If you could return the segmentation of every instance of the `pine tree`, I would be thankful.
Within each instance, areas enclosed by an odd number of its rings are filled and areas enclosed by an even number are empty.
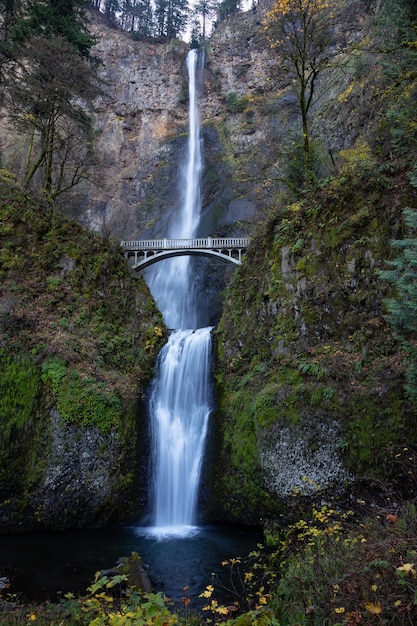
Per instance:
[[[204,43],[207,37],[208,25],[213,18],[216,14],[219,5],[218,0],[197,0],[194,6],[193,10],[193,14],[196,18],[200,18],[201,24],[202,42]]]
[[[7,40],[17,12],[19,3],[17,0],[0,0],[0,40],[5,41]]]
[[[397,294],[395,298],[386,299],[387,318],[397,334],[407,355],[406,391],[412,400],[417,400],[417,210],[406,207],[403,212],[405,223],[415,237],[407,237],[402,240],[394,240],[391,245],[400,252],[397,258],[389,263],[390,269],[379,272],[380,277],[393,285]]]
[[[219,21],[220,21],[233,14],[239,12],[241,4],[240,0],[222,0],[218,6],[217,10],[217,14]]]
[[[416,111],[417,85],[417,2],[413,0],[386,0],[375,18],[378,50],[380,54],[380,64],[385,83],[385,90],[380,95],[386,97],[389,104],[387,115],[389,121],[391,146],[394,153],[399,154],[412,150],[411,158],[414,166],[414,177],[417,178],[417,167],[415,163],[415,152],[417,145]]]
[[[155,7],[155,13],[157,26],[158,36],[170,40],[179,36],[186,28],[190,12],[188,4],[188,0],[156,0]]]
[[[84,56],[88,56],[91,48],[95,42],[85,26],[83,9],[86,4],[85,0],[38,0],[25,3],[13,29],[11,36],[17,47],[24,45],[26,41],[35,36],[43,36],[49,38],[56,36],[61,37],[74,47],[77,52]]]
[[[111,23],[116,24],[117,24],[117,14],[120,10],[120,6],[118,0],[105,0],[104,11],[105,14],[107,18]]]

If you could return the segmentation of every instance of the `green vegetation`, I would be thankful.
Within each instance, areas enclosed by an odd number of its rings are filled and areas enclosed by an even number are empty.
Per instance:
[[[9,489],[15,482],[17,476],[21,476],[24,471],[21,461],[19,450],[22,441],[33,431],[35,418],[39,404],[41,384],[39,371],[30,358],[24,355],[9,354],[4,350],[0,350],[0,368],[1,372],[0,385],[0,413],[1,417],[0,436],[0,482],[3,487],[7,485]]]
[[[380,277],[392,283],[398,296],[387,300],[388,320],[395,330],[402,342],[407,355],[408,365],[406,375],[407,380],[406,389],[411,399],[415,401],[417,397],[417,350],[415,342],[417,327],[417,238],[408,236],[405,239],[392,241],[393,246],[401,254],[390,263],[392,269],[380,271]],[[405,208],[404,213],[404,221],[411,234],[415,234],[417,226],[417,213],[415,209]]]
[[[311,420],[336,420],[342,428],[339,454],[348,470],[372,480],[393,480],[391,461],[405,443],[414,445],[417,436],[412,407],[403,393],[404,364],[395,337],[383,319],[384,298],[389,292],[374,270],[383,268],[391,250],[389,235],[391,227],[384,217],[394,202],[396,192],[387,173],[379,172],[369,147],[362,143],[341,154],[342,163],[339,175],[322,182],[315,191],[282,206],[256,238],[256,246],[246,254],[247,263],[234,277],[225,298],[225,312],[217,330],[218,353],[217,378],[220,390],[222,419],[218,426],[225,458],[216,473],[215,483],[220,489],[218,504],[232,516],[236,498],[247,516],[264,517],[273,502],[266,496],[261,472],[253,474],[253,467],[259,467],[263,434],[278,426],[299,434],[299,427]],[[276,513],[280,512],[280,501],[275,501]],[[399,208],[393,222],[402,216]],[[253,480],[258,478],[257,489],[253,489]],[[251,490],[241,489],[249,481]]]
[[[40,381],[39,373],[33,362],[27,358],[14,358],[3,350],[0,353],[0,359],[2,376],[0,382],[0,413],[2,417],[2,445],[7,446],[12,429],[20,429],[24,427],[33,415],[37,407],[39,393]]]
[[[281,438],[283,432],[293,448],[294,472],[305,472],[298,488],[314,483],[314,446],[309,439],[309,423],[324,429],[334,422],[341,428],[333,437],[334,451],[351,476],[357,477],[349,490],[399,488],[407,498],[408,476],[394,461],[403,448],[417,446],[417,432],[413,402],[415,340],[413,290],[415,241],[410,217],[416,202],[414,175],[416,127],[411,122],[416,89],[415,62],[416,14],[409,2],[384,2],[369,23],[368,38],[342,50],[339,60],[347,69],[346,90],[335,97],[341,110],[340,121],[359,104],[358,94],[379,94],[378,104],[372,105],[368,97],[360,99],[360,107],[368,109],[370,122],[365,129],[358,128],[355,144],[331,154],[333,169],[324,167],[322,142],[331,131],[324,118],[331,108],[307,110],[309,153],[318,155],[315,185],[307,172],[305,159],[294,159],[298,144],[293,138],[296,128],[287,121],[282,149],[268,148],[282,164],[274,193],[272,176],[257,188],[256,198],[275,198],[264,223],[259,225],[243,268],[236,272],[226,292],[224,314],[216,332],[218,356],[216,376],[221,403],[218,424],[218,445],[223,455],[212,476],[217,506],[232,520],[235,504],[252,522],[272,515],[278,517],[288,505],[295,520],[300,511],[287,493],[280,495],[274,482],[265,484],[265,453],[282,455]],[[288,25],[296,8],[319,13],[311,19],[319,37],[321,15],[330,9],[328,2],[289,2],[279,0],[268,16],[268,40],[275,38],[276,48],[300,62],[290,38],[278,37],[278,19]],[[323,82],[310,85],[304,95],[326,86],[328,80],[337,85],[338,71],[329,64],[333,51],[326,29],[323,33],[322,66],[318,67]],[[342,4],[332,19],[344,19]],[[237,164],[239,175],[244,171],[243,158]],[[274,110],[271,106],[266,112],[272,121]],[[310,54],[306,52],[306,63],[314,63]],[[402,255],[393,260],[396,249]],[[375,57],[381,62],[375,70]],[[299,36],[294,28],[290,37]]]
[[[417,614],[414,564],[415,554],[412,538],[416,512],[414,505],[406,505],[394,514],[382,511],[378,514],[366,516],[359,522],[352,511],[341,512],[326,505],[312,510],[311,515],[288,527],[284,534],[278,535],[273,532],[278,550],[272,557],[277,558],[282,576],[271,595],[270,603],[279,624],[283,626],[298,624],[304,626],[325,623],[343,625],[389,623],[399,625],[413,623]],[[367,502],[362,502],[362,512],[367,511]]]
[[[120,427],[122,421],[123,409],[120,398],[113,392],[107,391],[104,383],[96,381],[92,376],[81,376],[77,370],[67,370],[65,363],[60,359],[54,358],[43,363],[42,368],[42,379],[45,384],[51,383],[53,392],[56,399],[58,412],[65,420],[71,423],[81,424],[85,426],[93,424],[105,433],[109,433],[112,429]]]
[[[14,24],[9,33],[11,41],[22,43],[29,39],[40,35],[50,38],[62,37],[83,56],[88,56],[95,40],[89,33],[85,24],[85,15],[83,11],[85,0],[59,0],[52,3],[42,0],[35,3],[22,2],[18,4],[13,2],[4,3],[4,10],[9,12],[9,20]]]
[[[226,107],[228,112],[233,114],[234,113],[238,113],[243,111],[247,105],[247,101],[246,98],[239,98],[235,92],[229,92],[226,97]]]
[[[91,164],[92,158],[91,150],[92,132],[89,108],[93,100],[101,93],[94,60],[89,53],[95,41],[87,29],[82,8],[86,3],[82,0],[49,2],[42,0],[37,2],[5,2],[0,5],[0,70],[4,96],[8,103],[9,121],[13,124],[18,135],[14,150],[20,165],[15,168],[24,186],[39,196],[52,201],[72,188],[85,178],[87,164]]]
[[[0,268],[3,284],[3,311],[0,327],[6,348],[14,346],[26,351],[34,362],[43,366],[43,375],[50,378],[54,386],[72,368],[89,372],[115,390],[119,388],[120,373],[126,376],[123,386],[132,391],[129,379],[142,380],[141,372],[150,369],[164,335],[161,317],[149,295],[146,285],[127,268],[122,255],[115,244],[83,231],[80,226],[62,218],[50,208],[32,201],[6,172],[1,172],[0,184],[2,193],[0,235],[2,254]]]
[[[67,520],[65,510],[44,511],[45,504],[39,491],[53,451],[53,437],[74,437],[74,446],[81,445],[85,429],[98,433],[95,442],[97,458],[103,457],[100,446],[107,449],[106,457],[112,465],[111,478],[115,504],[121,497],[126,512],[136,485],[136,453],[145,424],[137,421],[137,402],[152,374],[156,357],[165,335],[161,317],[144,282],[129,270],[117,245],[85,231],[77,224],[66,220],[50,205],[33,201],[8,172],[0,171],[0,273],[2,284],[0,299],[0,359],[2,374],[0,385],[1,438],[0,447],[0,473],[2,485],[1,515],[3,528],[32,525],[64,527],[72,522]],[[106,495],[100,505],[104,517],[113,515]],[[81,518],[87,508],[78,499],[73,511]],[[65,499],[71,501],[71,471],[69,467]],[[111,452],[112,436],[121,449]],[[59,460],[71,464],[70,454]],[[112,454],[118,454],[112,463]]]
[[[303,127],[302,142],[290,114],[277,118],[285,104],[287,86],[238,98],[234,91],[224,95],[225,112],[246,115],[246,127],[262,132],[266,143],[256,154],[249,141],[239,152],[223,119],[218,130],[224,149],[222,165],[233,173],[233,198],[247,197],[266,208],[243,266],[236,271],[225,295],[224,313],[215,334],[217,345],[216,379],[219,402],[214,437],[216,461],[210,472],[213,518],[266,525],[267,547],[251,555],[247,563],[238,557],[225,563],[239,580],[232,603],[222,606],[216,580],[200,593],[207,602],[202,614],[195,614],[185,589],[181,607],[173,607],[161,596],[118,586],[128,582],[125,578],[96,580],[85,599],[68,597],[59,605],[27,609],[17,605],[5,615],[5,624],[24,622],[75,624],[198,624],[304,626],[406,625],[417,621],[416,516],[415,488],[417,435],[415,323],[416,215],[416,15],[414,2],[388,0],[377,3],[376,15],[364,26],[367,3],[349,2],[349,10],[358,12],[366,36],[347,47],[342,37],[329,41],[327,28],[313,32],[320,59],[308,54],[304,61],[318,62],[321,82],[305,82],[305,74],[295,79]],[[52,406],[58,410],[66,426],[95,427],[103,435],[115,431],[126,442],[135,430],[132,407],[139,381],[142,390],[165,332],[142,283],[130,276],[115,247],[60,219],[48,206],[34,203],[5,171],[1,176],[0,270],[2,282],[1,357],[8,379],[25,390],[18,405],[5,391],[4,410],[12,415],[3,426],[10,440],[23,434],[29,442],[39,413]],[[289,448],[288,479],[299,477],[287,491],[266,473]],[[346,473],[322,486],[314,470],[332,473],[336,457]],[[25,488],[35,483],[39,465],[33,452],[26,467]],[[304,4],[278,0],[270,17],[291,18],[285,7]],[[3,464],[8,473],[23,465],[11,446]],[[135,481],[130,465],[117,482],[126,490]],[[320,97],[310,108],[310,95],[324,96],[326,88],[333,92],[321,111]],[[327,434],[330,453],[320,458],[320,433]],[[341,45],[340,66],[329,69],[330,55]],[[327,12],[330,3],[306,0],[307,7]],[[342,22],[346,3],[338,3],[336,19]],[[285,40],[277,39],[276,48],[285,53]],[[261,107],[266,125],[257,128]],[[161,13],[161,30],[167,29],[166,14]],[[293,59],[286,57],[287,76]]]
[[[265,484],[259,473],[258,489],[242,490],[248,477],[256,478],[247,466],[259,462],[263,432],[269,433],[272,425],[299,433],[295,426],[312,420],[335,419],[342,427],[340,438],[335,444],[346,468],[375,485],[387,482],[398,486],[405,477],[393,461],[404,445],[415,446],[416,432],[413,408],[403,394],[404,362],[393,334],[384,322],[383,307],[387,289],[376,275],[375,269],[383,267],[391,252],[389,241],[392,224],[401,221],[401,209],[394,215],[391,207],[398,203],[393,183],[386,171],[378,171],[377,161],[369,146],[359,143],[356,147],[342,153],[339,175],[322,182],[314,192],[282,206],[256,238],[255,249],[248,251],[246,267],[236,275],[226,295],[226,309],[218,330],[219,357],[217,378],[221,389],[222,420],[219,424],[219,435],[224,446],[224,460],[214,478],[221,495],[216,503],[232,517],[237,493],[240,509],[255,519],[267,515],[271,500],[264,496]],[[246,456],[246,441],[248,428],[253,452]],[[265,364],[261,375],[255,370],[258,362]],[[236,391],[244,380],[245,395]],[[405,181],[405,196],[413,192]],[[275,500],[276,516],[280,513],[280,504]],[[223,473],[227,473],[228,480],[222,480]],[[235,401],[237,392],[243,397]]]

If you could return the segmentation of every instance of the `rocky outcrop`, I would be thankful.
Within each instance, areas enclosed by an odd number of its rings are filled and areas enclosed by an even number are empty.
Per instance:
[[[123,239],[142,237],[148,233],[162,237],[166,231],[165,217],[177,209],[179,201],[179,172],[184,156],[188,117],[186,56],[188,51],[187,44],[175,40],[166,45],[132,40],[129,34],[110,28],[102,16],[94,11],[90,15],[90,30],[99,40],[93,51],[102,62],[100,73],[103,80],[103,97],[97,101],[94,112],[95,125],[98,135],[95,145],[97,164],[90,175],[93,184],[86,183],[72,194],[71,201],[64,208],[89,227]],[[258,106],[248,107],[250,98],[265,97],[272,87],[268,77],[275,62],[259,32],[262,12],[235,15],[223,24],[214,34],[204,58],[205,68],[200,100],[204,165],[202,177],[203,229],[206,233],[248,232],[249,225],[257,221],[269,203],[268,194],[262,194],[259,181],[274,160],[271,151],[275,143],[275,136],[271,136],[271,126]],[[238,108],[231,116],[229,102],[236,98],[245,103],[243,112]]]
[[[13,250],[13,254],[3,254],[1,262],[2,282],[0,293],[0,411],[2,423],[0,442],[0,532],[9,532],[94,526],[131,520],[145,510],[147,493],[147,422],[142,400],[165,334],[163,323],[145,283],[129,269],[119,248],[65,219],[57,212],[36,202],[23,192],[10,175],[2,171],[0,175],[1,250]]]
[[[84,181],[61,199],[62,210],[90,228],[119,239],[133,239],[146,236],[165,236],[167,215],[176,210],[180,201],[180,168],[184,158],[188,114],[186,57],[188,45],[175,39],[167,44],[136,41],[128,33],[112,28],[98,11],[89,10],[89,28],[98,41],[92,52],[100,60],[99,73],[102,80],[103,95],[98,99],[92,112],[95,132],[94,163]],[[282,181],[289,162],[291,145],[298,131],[298,119],[293,96],[286,83],[276,72],[279,62],[263,35],[263,21],[268,2],[262,2],[253,10],[236,14],[221,22],[212,35],[204,57],[204,75],[200,98],[204,163],[202,178],[203,234],[246,234],[251,232],[255,223],[265,217],[273,206],[274,198],[285,186]],[[313,121],[314,133],[332,154],[351,144],[358,135],[358,127],[368,122],[359,103],[361,95],[356,88],[346,92],[342,101],[336,99],[334,84],[349,86],[354,70],[347,60],[341,59],[337,70],[323,75]],[[352,41],[359,38],[364,25],[363,1],[355,0],[349,7],[344,35]],[[2,140],[2,150],[5,162],[14,161],[13,136],[9,127]],[[324,167],[333,168],[330,155],[325,152]]]
[[[90,15],[90,29],[98,42],[93,51],[102,63],[99,72],[102,81],[103,95],[96,103],[94,113],[97,136],[95,147],[97,162],[91,177],[94,182],[75,192],[71,200],[72,214],[92,229],[109,233],[118,238],[135,239],[170,209],[175,200],[178,154],[183,147],[178,137],[186,126],[187,118],[184,65],[187,47],[176,40],[170,44],[156,44],[133,41],[129,35],[109,27],[104,18],[93,10]]]
[[[337,177],[306,197],[286,204],[265,226],[247,253],[244,266],[235,274],[227,291],[222,318],[216,332],[218,358],[216,367],[219,396],[216,443],[217,458],[211,469],[214,499],[211,512],[214,518],[260,523],[263,519],[285,515],[305,498],[354,500],[362,490],[381,485],[407,493],[410,483],[402,457],[403,449],[416,443],[415,412],[404,391],[404,360],[394,334],[384,318],[384,301],[388,288],[378,277],[378,269],[383,267],[391,253],[389,244],[401,220],[400,205],[412,191],[405,179],[393,186],[393,180],[378,172],[368,154],[367,160],[345,166]]]
[[[78,528],[108,525],[111,521],[130,518],[134,510],[129,494],[123,486],[123,474],[133,470],[126,461],[133,453],[129,449],[126,441],[121,442],[114,431],[106,435],[96,426],[85,427],[66,423],[56,409],[52,409],[46,424],[48,435],[45,439],[47,464],[45,471],[30,500],[35,506],[37,525],[47,525],[53,528]]]

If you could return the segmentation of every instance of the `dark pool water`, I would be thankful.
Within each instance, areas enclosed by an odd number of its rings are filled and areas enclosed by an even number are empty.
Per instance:
[[[245,557],[262,539],[260,534],[240,528],[208,526],[198,528],[187,537],[177,537],[166,539],[150,535],[142,527],[131,527],[106,530],[68,531],[57,533],[42,533],[5,536],[0,536],[0,576],[7,576],[11,581],[11,592],[20,594],[25,600],[40,601],[47,599],[54,601],[66,592],[83,593],[93,580],[96,571],[113,567],[120,557],[130,555],[132,551],[137,552],[148,566],[150,575],[157,591],[163,591],[171,598],[179,600],[184,595],[183,587],[188,586],[187,594],[194,602],[198,602],[198,596],[212,579],[212,574],[227,573],[221,562],[231,557]]]

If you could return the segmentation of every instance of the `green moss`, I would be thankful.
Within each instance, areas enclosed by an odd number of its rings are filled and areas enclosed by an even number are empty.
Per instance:
[[[245,108],[247,104],[247,98],[239,98],[235,92],[229,92],[226,97],[226,103],[227,111],[231,113],[237,113],[242,112]]]
[[[393,479],[389,474],[390,461],[404,442],[403,436],[407,426],[408,417],[403,402],[393,393],[390,398],[385,399],[385,406],[381,404],[379,396],[368,394],[357,394],[348,401],[343,411],[343,419],[346,461],[348,468],[358,474],[371,476],[382,480]],[[410,445],[414,437],[410,431],[409,440]]]
[[[129,268],[118,245],[82,229],[79,224],[66,220],[55,207],[41,205],[23,191],[15,182],[0,171],[0,251],[0,270],[2,278],[2,312],[0,316],[0,367],[2,374],[0,381],[0,473],[3,499],[10,501],[0,511],[1,528],[13,528],[22,523],[25,528],[47,526],[50,522],[36,503],[44,475],[49,463],[48,452],[51,448],[51,418],[54,408],[66,422],[76,425],[82,441],[82,427],[93,425],[106,434],[114,434],[121,448],[110,483],[111,493],[103,505],[103,519],[117,518],[116,510],[127,510],[118,503],[128,501],[130,510],[137,479],[137,444],[140,430],[147,426],[138,422],[137,402],[152,374],[158,350],[166,338],[163,322],[144,280]],[[70,523],[63,499],[61,511],[55,511],[60,524]]]
[[[8,444],[12,432],[16,433],[26,425],[33,418],[38,405],[40,386],[40,374],[38,368],[27,358],[10,355],[4,350],[0,350],[0,367],[1,371],[0,384],[0,399],[1,433],[0,445],[4,449]]]
[[[33,362],[27,357],[2,350],[0,354],[0,367],[1,371],[0,384],[0,413],[1,417],[0,432],[0,482],[2,489],[2,497],[6,499],[4,505],[6,509],[11,505],[12,500],[6,498],[26,482],[26,475],[31,463],[32,450],[30,446],[36,426],[37,414],[40,405],[41,387],[40,371]],[[34,466],[36,472],[40,467],[40,462]]]
[[[271,383],[263,388],[256,396],[253,402],[253,409],[258,425],[262,428],[272,424],[276,420],[277,414],[277,398],[280,387],[278,383]]]
[[[68,368],[64,361],[58,358],[49,359],[43,366],[42,373],[43,382],[51,384],[56,399],[58,411],[62,417],[70,423],[74,423],[86,426],[94,425],[107,434],[113,428],[120,426],[122,421],[122,404],[120,398],[113,392],[107,390],[105,385],[89,376],[82,375],[74,369]]]

